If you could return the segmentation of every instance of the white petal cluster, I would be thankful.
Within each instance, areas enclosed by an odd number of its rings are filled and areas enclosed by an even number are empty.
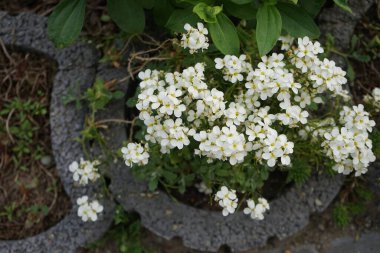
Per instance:
[[[239,59],[237,56],[231,55],[226,55],[223,59],[219,58],[215,58],[215,68],[223,71],[224,77],[223,75],[224,80],[228,81],[232,83],[236,83],[238,81],[243,81],[244,79],[244,75],[242,74],[248,73],[251,69],[252,71],[252,67],[250,63],[246,61],[246,55],[240,55]]]
[[[264,214],[268,209],[269,211],[270,207],[268,201],[264,198],[259,198],[256,204],[255,201],[251,199],[249,199],[245,202],[247,202],[247,207],[243,210],[244,214],[249,215],[250,215],[251,218],[255,220],[263,220],[264,218]]]
[[[373,106],[374,107],[376,112],[379,112],[380,110],[380,88],[377,88],[377,87],[372,90],[371,94],[368,94],[363,97],[364,102]]]
[[[89,202],[89,200],[88,196],[83,196],[77,199],[77,201],[78,209],[77,214],[84,222],[91,221],[96,221],[98,218],[98,214],[100,214],[103,210],[104,209],[102,205],[96,200]]]
[[[198,190],[200,193],[204,193],[204,194],[208,195],[212,194],[212,189],[207,186],[204,182],[199,182],[201,183],[195,184],[195,186]]]
[[[92,161],[85,160],[82,158],[80,158],[80,162],[79,163],[76,161],[72,162],[69,166],[69,171],[73,173],[73,180],[77,182],[81,185],[87,185],[90,181],[95,182],[100,176],[97,166],[101,163],[100,162],[96,160]]]
[[[252,143],[246,142],[244,134],[238,132],[235,125],[231,125],[230,127],[226,126],[222,128],[218,126],[213,127],[210,132],[202,131],[194,135],[194,139],[199,142],[199,150],[197,149],[195,150],[195,154],[204,156],[208,157],[211,161],[215,159],[222,160],[222,161],[229,160],[230,164],[234,165],[243,161],[248,152],[252,150]]]
[[[340,173],[347,174],[354,172],[356,177],[366,173],[370,162],[374,162],[376,158],[372,151],[372,142],[369,138],[369,133],[375,125],[374,121],[369,119],[369,113],[365,111],[363,105],[359,105],[351,108],[345,106],[340,114],[340,123],[344,125],[342,128],[334,127],[329,131],[325,131],[324,135],[325,141],[321,144],[328,157],[334,160],[336,163],[333,167],[334,170]]]
[[[189,52],[192,54],[197,52],[198,50],[202,50],[202,51],[208,48],[209,47],[208,40],[208,32],[207,28],[205,28],[203,23],[197,23],[197,28],[192,27],[190,24],[185,24],[184,28],[186,31],[186,33],[182,34],[181,43],[181,45],[184,49],[189,48]]]
[[[215,194],[215,196],[214,200],[218,202],[219,205],[223,208],[222,212],[223,216],[227,216],[234,213],[237,207],[238,199],[235,190],[229,190],[226,186],[222,186],[220,190]]]
[[[322,147],[325,154],[336,162],[335,170],[346,174],[352,171],[357,175],[364,173],[369,163],[373,161],[372,144],[367,135],[374,125],[362,107],[345,108],[341,115],[340,122],[336,122],[333,118],[318,119],[307,111],[316,104],[325,103],[322,99],[327,93],[331,97],[346,96],[343,86],[347,81],[344,71],[331,60],[318,58],[323,51],[319,42],[314,42],[306,37],[298,39],[295,44],[292,37],[281,37],[283,53],[275,53],[261,58],[257,65],[253,66],[247,56],[243,55],[238,56],[230,55],[215,59],[215,70],[206,73],[206,63],[198,63],[181,71],[169,72],[148,69],[139,73],[141,79],[136,107],[139,111],[139,119],[146,125],[145,146],[136,143],[122,150],[127,165],[137,164],[142,165],[148,163],[148,145],[158,144],[163,155],[187,147],[195,155],[206,158],[208,162],[225,161],[233,165],[241,164],[245,161],[255,162],[269,166],[291,166],[291,156],[295,144],[287,133],[294,128],[301,128],[298,132],[300,140],[311,138],[311,144],[323,142]],[[224,216],[233,213],[237,205],[236,193],[223,186],[215,197],[223,209]],[[260,219],[267,208],[263,199],[256,202],[249,200],[247,212],[255,219]],[[184,36],[184,40],[194,33],[207,34],[201,25],[196,29],[186,26],[188,33]],[[201,48],[198,40],[194,47],[186,46],[195,52]],[[377,90],[375,96],[380,97]],[[198,188],[206,191],[204,187]]]
[[[124,159],[127,166],[132,166],[136,164],[140,166],[145,165],[148,163],[150,155],[149,156],[148,149],[148,145],[143,146],[142,144],[138,143],[128,143],[127,147],[123,147],[121,150]]]

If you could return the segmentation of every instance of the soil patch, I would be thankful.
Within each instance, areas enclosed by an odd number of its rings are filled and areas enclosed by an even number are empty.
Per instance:
[[[71,204],[61,184],[55,169],[54,160],[51,149],[49,115],[50,95],[56,68],[55,62],[42,56],[19,51],[13,48],[6,49],[1,42],[0,59],[0,186],[0,240],[19,239],[34,235],[46,230],[62,219],[71,210]]]

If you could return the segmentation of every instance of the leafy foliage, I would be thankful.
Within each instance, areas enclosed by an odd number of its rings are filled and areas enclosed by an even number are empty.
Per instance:
[[[367,204],[371,201],[373,197],[373,193],[362,184],[358,184],[350,191],[344,200],[336,204],[333,210],[333,219],[337,225],[342,227],[347,226],[351,222],[354,217],[362,214],[365,212]]]
[[[216,48],[223,53],[238,53],[239,40],[236,36],[236,31],[240,24],[236,25],[229,20],[231,16],[239,19],[255,21],[247,24],[248,28],[257,29],[256,38],[260,55],[268,53],[274,46],[282,30],[287,33],[299,37],[308,36],[314,38],[319,37],[319,31],[313,20],[324,4],[326,0],[319,0],[311,1],[305,0],[286,2],[271,0],[260,1],[256,0],[223,0],[219,1],[207,0],[198,1],[194,0],[107,0],[110,17],[122,30],[128,34],[142,33],[145,28],[145,16],[144,9],[152,10],[156,24],[165,27],[174,32],[183,32],[183,27],[186,22],[194,25],[197,21],[202,20],[208,24]],[[49,36],[57,46],[66,46],[72,43],[78,36],[83,25],[86,0],[62,0],[49,18]],[[346,0],[334,0],[337,5],[346,10],[351,11]],[[230,46],[222,44],[232,44]],[[226,41],[221,43],[222,39]],[[222,36],[220,40],[218,36]]]
[[[309,179],[311,175],[312,169],[310,165],[306,160],[297,158],[293,159],[292,167],[290,169],[289,168],[287,181],[289,182],[294,181],[297,185],[301,185],[303,184]]]
[[[114,242],[117,246],[119,251],[123,253],[151,253],[143,246],[141,242],[142,231],[142,227],[138,216],[132,213],[127,213],[124,211],[122,206],[117,206],[114,216],[113,221],[113,225],[103,238],[93,243],[89,244],[85,247],[90,249],[95,248],[102,248],[102,246],[106,244],[106,242],[110,241]]]

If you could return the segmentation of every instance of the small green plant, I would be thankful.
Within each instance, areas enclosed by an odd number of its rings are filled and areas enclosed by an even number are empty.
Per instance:
[[[0,112],[0,116],[7,117],[7,122],[4,126],[0,127],[0,132],[8,132],[12,144],[12,149],[13,153],[12,160],[16,167],[24,170],[28,169],[23,163],[21,158],[26,155],[31,155],[36,160],[40,159],[44,155],[42,147],[34,144],[34,140],[39,129],[39,127],[34,118],[41,116],[46,115],[47,109],[44,105],[39,102],[39,96],[34,100],[29,99],[25,101],[19,98],[15,98],[5,104],[3,108]]]
[[[114,216],[114,220],[113,225],[103,238],[91,244],[87,245],[87,248],[100,248],[109,241],[117,245],[119,252],[124,253],[151,253],[142,245],[141,240],[142,227],[139,219],[137,215],[132,213],[128,213],[124,211],[122,206],[117,206]]]
[[[354,218],[362,214],[366,211],[366,207],[373,197],[373,193],[361,182],[357,182],[355,181],[351,184],[351,188],[343,192],[341,200],[335,206],[333,210],[333,221],[339,226],[344,227],[351,223]]]

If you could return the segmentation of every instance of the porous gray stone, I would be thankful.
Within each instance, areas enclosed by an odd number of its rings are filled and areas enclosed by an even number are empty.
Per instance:
[[[0,241],[0,253],[68,253],[75,252],[76,248],[83,245],[87,242],[98,239],[108,228],[112,221],[112,216],[114,208],[114,202],[100,195],[102,191],[99,184],[86,187],[73,187],[72,173],[69,172],[68,167],[71,162],[85,156],[80,145],[74,138],[79,136],[82,129],[85,115],[85,108],[78,108],[73,104],[64,105],[63,98],[71,90],[77,90],[73,87],[79,87],[77,93],[92,85],[95,78],[98,55],[94,49],[84,44],[77,43],[70,47],[63,49],[56,49],[47,37],[46,28],[46,18],[29,13],[24,13],[12,17],[5,12],[0,12],[0,38],[6,46],[13,46],[25,51],[38,53],[55,60],[58,64],[58,70],[55,76],[51,98],[50,119],[52,148],[57,169],[63,185],[72,203],[73,208],[65,218],[46,231],[34,236],[18,240]],[[82,195],[95,196],[100,199],[105,208],[98,221],[84,223],[77,215],[76,199]]]
[[[332,241],[331,246],[327,249],[326,253],[343,253],[341,252],[350,253],[376,253],[380,252],[380,232],[370,232],[362,235],[358,238],[348,237],[338,238]]]

